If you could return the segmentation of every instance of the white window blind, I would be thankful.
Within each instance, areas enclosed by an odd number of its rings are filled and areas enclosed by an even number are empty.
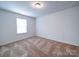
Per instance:
[[[27,20],[25,19],[18,18],[16,19],[17,25],[17,34],[26,33],[27,31]]]

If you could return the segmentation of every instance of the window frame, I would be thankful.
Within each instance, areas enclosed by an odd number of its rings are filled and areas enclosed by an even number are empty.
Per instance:
[[[16,18],[16,32],[17,34],[24,34],[28,32],[27,30],[27,19],[21,18]],[[19,33],[18,30],[18,22],[17,24],[18,20],[18,19],[23,20],[25,20],[26,22],[26,23],[25,27],[26,25],[25,29],[26,28],[25,32],[21,32]]]

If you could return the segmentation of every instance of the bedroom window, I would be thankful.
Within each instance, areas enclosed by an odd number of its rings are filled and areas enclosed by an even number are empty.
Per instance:
[[[17,27],[17,34],[26,33],[27,33],[27,20],[25,19],[18,18],[16,19]]]

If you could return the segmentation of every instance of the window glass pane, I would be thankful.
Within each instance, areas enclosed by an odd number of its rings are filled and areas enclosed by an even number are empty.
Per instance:
[[[23,19],[17,18],[17,34],[22,33],[26,33],[27,31],[27,20]]]

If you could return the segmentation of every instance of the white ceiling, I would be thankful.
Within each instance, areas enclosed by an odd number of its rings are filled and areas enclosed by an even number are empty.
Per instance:
[[[34,8],[32,6],[33,1],[0,1],[0,8],[3,9],[14,12],[25,15],[33,17],[38,17],[46,14],[53,13],[63,10],[69,8],[76,6],[79,6],[79,2],[77,1],[42,1],[41,3],[45,4],[44,5],[44,7],[40,9]]]

